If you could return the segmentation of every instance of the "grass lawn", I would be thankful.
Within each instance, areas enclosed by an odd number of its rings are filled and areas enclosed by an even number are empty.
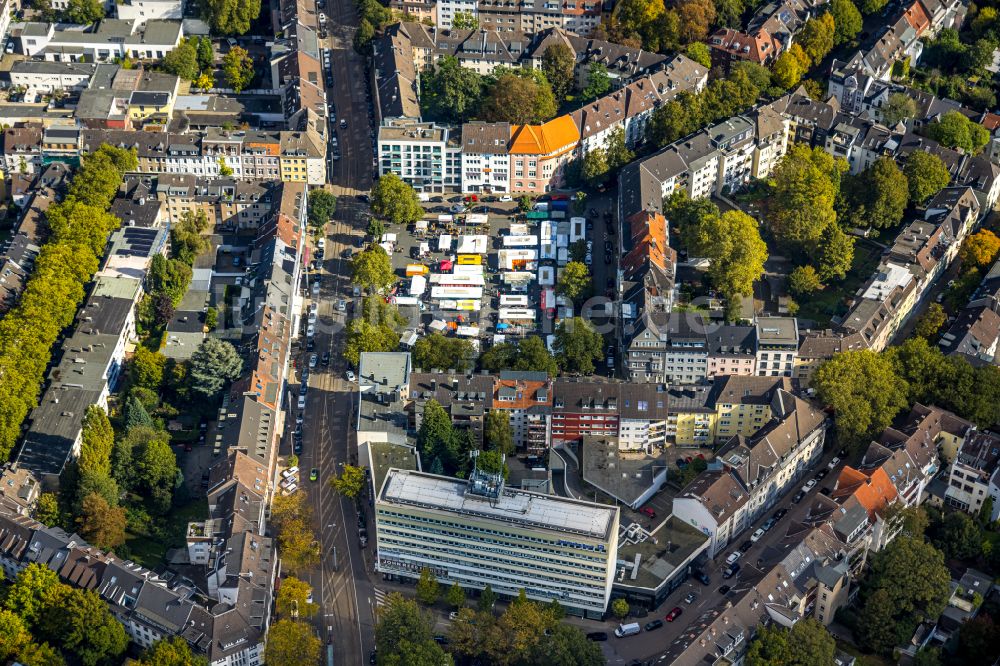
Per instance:
[[[837,284],[828,285],[825,289],[800,299],[798,303],[800,307],[797,316],[801,319],[812,319],[818,328],[829,327],[832,316],[845,314],[846,310],[845,300],[854,294],[871,276],[878,264],[882,252],[880,248],[867,242],[863,239],[857,241],[852,266],[844,280]]]
[[[186,530],[189,522],[203,520],[208,516],[208,508],[207,501],[203,498],[197,498],[190,501],[185,505],[175,509],[165,518],[167,525],[163,534],[134,534],[130,532],[126,532],[126,544],[130,550],[131,559],[149,568],[153,568],[161,563],[168,549],[174,547],[181,547],[185,545]]]

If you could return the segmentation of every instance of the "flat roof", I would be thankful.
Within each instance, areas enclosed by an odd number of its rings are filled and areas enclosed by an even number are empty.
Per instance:
[[[418,472],[391,469],[379,497],[381,503],[408,505],[462,516],[479,517],[552,532],[576,534],[596,539],[609,540],[617,508],[504,487],[500,497],[492,499],[467,492],[468,483],[464,480]]]
[[[645,540],[638,542],[620,541],[617,556],[618,561],[632,563],[626,570],[625,575],[621,581],[615,580],[615,586],[655,589],[671,577],[676,570],[692,560],[701,551],[707,547],[709,540],[707,536],[672,515]],[[633,568],[638,555],[638,566],[632,578]]]

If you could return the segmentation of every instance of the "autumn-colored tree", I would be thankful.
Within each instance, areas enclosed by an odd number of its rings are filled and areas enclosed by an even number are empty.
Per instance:
[[[77,520],[80,534],[90,543],[104,550],[112,550],[125,542],[126,513],[124,508],[117,506],[111,506],[100,494],[91,493],[83,498],[81,505],[81,513]]]
[[[972,267],[985,268],[993,264],[1000,252],[1000,239],[991,230],[983,229],[965,239],[959,253],[959,257],[964,267]]]
[[[702,40],[707,36],[709,27],[714,23],[716,14],[715,6],[712,0],[683,0],[677,4],[676,9],[680,21],[679,30],[679,36],[686,43]]]
[[[282,619],[270,625],[268,632],[265,653],[265,663],[269,666],[319,666],[322,645],[320,639],[316,637],[311,625],[287,619]]]
[[[320,610],[318,604],[309,602],[308,599],[312,590],[309,584],[297,578],[289,576],[283,579],[276,598],[276,611],[279,616],[285,618],[310,618]]]

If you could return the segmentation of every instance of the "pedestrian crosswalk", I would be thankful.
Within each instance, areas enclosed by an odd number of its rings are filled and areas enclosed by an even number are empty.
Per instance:
[[[376,608],[380,608],[385,605],[387,599],[388,593],[378,588],[373,588],[374,592]]]

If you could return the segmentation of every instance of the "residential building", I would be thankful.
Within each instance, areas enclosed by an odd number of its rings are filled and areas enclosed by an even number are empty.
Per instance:
[[[476,442],[482,442],[486,415],[491,407],[495,379],[492,375],[437,372],[433,369],[425,369],[430,372],[414,372],[410,375],[409,398],[411,402],[408,406],[409,418],[408,428],[410,432],[419,432],[425,406],[431,399],[439,403],[447,412],[456,427],[470,430],[474,433]]]
[[[782,377],[755,377],[734,375],[716,378],[709,392],[708,403],[714,410],[714,430],[709,443],[726,442],[733,437],[751,437],[770,422],[774,415],[772,408],[775,391],[780,390],[790,392],[792,387],[790,381]]]
[[[502,475],[490,475],[476,470],[468,480],[390,469],[374,500],[378,543],[376,569],[383,575],[413,580],[419,578],[421,570],[427,566],[444,586],[456,583],[466,589],[478,591],[489,585],[494,592],[512,599],[523,590],[529,599],[546,603],[555,600],[571,614],[602,619],[610,598],[618,543],[619,513],[618,508],[504,487]]]
[[[411,355],[407,352],[363,352],[360,359],[358,374],[358,385],[359,397],[356,427],[359,446],[371,442],[387,442],[407,445],[408,420],[405,408],[411,385]]]
[[[495,123],[471,122],[462,125],[460,178],[462,191],[471,193],[498,194],[510,192],[510,165],[509,144],[511,132],[509,123]]]
[[[422,123],[402,119],[386,121],[378,130],[378,165],[380,175],[393,173],[419,192],[438,193],[461,185],[463,158],[461,148],[457,140],[452,137],[449,128],[429,123]]]
[[[799,345],[799,338],[797,322],[795,318],[789,317],[767,317],[758,319],[756,323],[756,361],[757,374],[761,376],[792,376]]]
[[[508,414],[515,447],[525,450],[528,454],[539,455],[547,453],[549,446],[550,421],[553,404],[552,380],[543,372],[501,371],[493,385],[491,410],[502,410]]]
[[[141,25],[150,20],[174,20],[179,21],[183,19],[184,0],[124,0],[124,2],[116,3],[115,7],[116,17],[122,20],[131,20]]]
[[[553,383],[554,398],[551,420],[551,441],[554,446],[580,441],[587,436],[615,438],[617,447],[624,451],[644,451],[650,454],[663,449],[667,444],[666,438],[669,402],[667,387],[661,385],[560,380]]]
[[[47,61],[72,62],[111,62],[117,59],[160,60],[179,44],[184,35],[181,21],[150,20],[140,23],[134,20],[102,19],[92,30],[84,31],[74,26],[62,27],[58,24],[26,22],[19,37],[19,52],[31,58],[37,57]]]
[[[970,301],[957,315],[938,343],[942,351],[947,354],[960,356],[975,366],[996,365],[1000,360],[997,353],[1000,340],[1000,260],[989,269]]]
[[[563,115],[541,125],[512,126],[509,152],[511,179],[510,191],[514,193],[537,192],[545,192],[561,187],[564,181],[564,168],[572,158],[580,137],[579,130],[571,116]]]
[[[1000,437],[994,433],[968,429],[950,466],[945,501],[947,505],[977,516],[986,498],[992,498],[994,505],[991,516],[1000,514],[1000,507],[996,506],[998,497],[996,480],[1000,466]]]
[[[801,399],[782,388],[773,392],[770,403],[772,419],[751,437],[736,435],[720,448],[717,457],[723,469],[703,472],[676,496],[673,503],[673,516],[700,530],[710,538],[709,557],[715,557],[731,542],[769,509],[804,476],[820,457],[827,427],[825,416],[820,408]]]

